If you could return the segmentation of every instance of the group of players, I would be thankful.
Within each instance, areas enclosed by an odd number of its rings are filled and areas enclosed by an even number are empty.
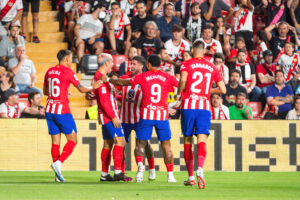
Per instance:
[[[90,88],[82,86],[71,69],[72,55],[70,51],[66,50],[59,51],[58,56],[59,64],[49,69],[46,73],[44,81],[44,92],[48,97],[46,109],[46,116],[49,132],[52,138],[52,146],[51,151],[53,162],[51,166],[55,173],[56,182],[65,182],[61,172],[62,163],[70,156],[77,143],[77,132],[75,123],[70,111],[68,97],[68,89],[71,82],[80,92],[89,92],[93,91],[96,95],[98,105],[99,121],[102,125],[102,133],[104,142],[101,154],[102,168],[100,181],[129,181],[133,179],[125,175],[124,147],[133,129],[136,133],[135,157],[138,168],[136,176],[136,182],[142,182],[145,169],[143,162],[145,153],[149,164],[149,180],[155,180],[154,156],[150,141],[154,127],[161,145],[167,170],[167,182],[176,182],[173,172],[173,156],[171,148],[171,132],[168,117],[168,94],[174,87],[179,88],[176,97],[178,107],[182,108],[181,125],[184,141],[184,157],[189,177],[183,184],[193,186],[197,184],[194,177],[194,160],[192,146],[193,135],[197,136],[197,155],[198,167],[196,173],[198,180],[198,187],[203,190],[205,186],[203,167],[206,156],[206,143],[211,122],[210,103],[210,95],[214,93],[221,94],[226,93],[225,85],[217,68],[210,62],[203,58],[204,52],[204,42],[196,41],[192,48],[193,58],[182,63],[180,81],[173,76],[158,69],[161,63],[159,55],[150,55],[146,61],[140,56],[133,57],[131,74],[123,76],[118,79],[113,79],[106,77],[111,71],[113,63],[111,55],[103,53],[99,55],[99,69],[96,73]],[[118,111],[115,93],[115,87],[122,91],[122,101],[120,113]],[[60,154],[60,143],[61,133],[66,134],[67,142]],[[112,153],[114,163],[114,176],[109,175],[109,167]],[[146,63],[147,72],[142,72],[143,67]],[[218,86],[212,89],[213,81]]]

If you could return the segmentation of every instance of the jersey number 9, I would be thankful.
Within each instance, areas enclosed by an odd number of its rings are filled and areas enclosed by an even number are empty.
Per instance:
[[[151,100],[153,103],[157,103],[160,102],[161,98],[161,86],[158,84],[153,84],[151,87],[151,93],[152,97],[151,95]]]

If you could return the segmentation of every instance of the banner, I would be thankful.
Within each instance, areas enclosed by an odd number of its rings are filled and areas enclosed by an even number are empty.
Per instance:
[[[267,121],[263,120],[239,121],[229,120],[231,121],[213,121],[209,138],[207,142],[207,156],[203,170],[232,171],[300,171],[300,133],[299,129],[300,125],[298,121]],[[50,165],[52,161],[51,154],[51,139],[48,133],[47,125],[45,120],[27,119],[0,119],[0,170],[9,170],[36,171],[51,170]],[[101,131],[101,127],[96,121],[88,120],[76,120],[78,132],[78,143],[73,153],[63,164],[63,170],[101,171],[101,160],[100,158],[103,141]],[[183,154],[183,138],[181,134],[180,120],[171,120],[170,123],[172,131],[172,149],[174,156],[174,171],[182,171],[186,170]],[[153,131],[153,137],[151,141],[155,156],[155,166],[157,170],[166,171],[161,148],[157,139],[155,131]],[[131,143],[127,144],[126,149],[126,170],[137,170],[134,156],[135,134],[134,131],[131,135]],[[195,168],[197,155],[196,157],[197,145],[194,137]],[[64,135],[62,135],[61,152],[66,141]]]

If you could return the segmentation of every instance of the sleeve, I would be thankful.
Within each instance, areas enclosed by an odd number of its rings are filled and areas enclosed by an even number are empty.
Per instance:
[[[119,76],[125,75],[125,63],[126,61],[120,64],[119,72]]]
[[[251,75],[255,74],[255,68],[253,64],[249,62],[250,67],[251,71]]]
[[[293,118],[292,114],[293,110],[290,110],[287,115],[286,118],[286,120],[293,120]]]
[[[181,1],[177,1],[179,2],[176,2],[175,7],[175,11],[180,12],[181,10],[181,6],[182,2]]]
[[[124,13],[124,20],[125,26],[128,25],[130,25],[130,21],[127,15]]]
[[[231,36],[232,35],[232,31],[231,28],[228,28],[226,32],[226,35],[230,35]]]
[[[229,80],[229,70],[227,66],[225,65],[223,65],[224,69],[224,77],[223,78],[224,82],[228,82]]]
[[[256,70],[256,74],[263,73],[263,68],[262,64],[261,64],[257,66]]]
[[[98,33],[103,33],[103,23],[100,21],[98,28]]]
[[[207,2],[203,2],[200,6],[201,12],[203,14],[208,12],[208,7]]]
[[[238,11],[240,8],[240,6],[236,6],[235,8],[234,6],[234,11]]]
[[[26,110],[28,106],[26,106],[26,105],[21,103],[20,105],[19,103],[19,113],[21,114]]]
[[[190,51],[191,49],[190,48],[190,44],[186,41],[185,40],[186,50],[186,51]]]
[[[261,49],[263,53],[265,51],[269,49],[267,47],[265,43],[266,42],[262,42],[261,45]]]
[[[232,59],[232,58],[237,56],[237,54],[236,49],[232,49],[234,50],[231,50],[229,55],[228,58],[228,59]]]
[[[108,118],[112,119],[116,117],[117,116],[115,112],[114,111],[112,103],[114,103],[111,101],[109,87],[108,89],[107,84],[104,84],[98,88],[98,93],[100,98],[98,99],[100,103],[101,107],[107,116]]]
[[[270,89],[274,86],[271,86],[267,88],[266,95],[265,95],[267,100],[268,99],[271,97],[275,97],[274,96],[272,93],[272,89]]]
[[[18,10],[22,10],[23,8],[23,4],[22,0],[18,0],[17,9]]]
[[[171,81],[170,82],[172,87],[176,87],[177,88],[179,83],[178,79],[174,76],[170,75],[170,79]]]
[[[161,1],[156,1],[153,3],[153,7],[152,10],[155,10],[158,6],[160,2]]]
[[[9,59],[8,64],[8,69],[10,69],[14,67],[18,64],[17,61],[17,59],[15,58],[11,58],[13,59]]]
[[[223,105],[222,104],[222,108],[227,119],[230,120],[230,116],[228,107]]]
[[[158,54],[160,49],[162,48],[161,43],[162,42],[158,39],[154,40],[156,41],[156,52],[154,53]],[[300,59],[299,60],[300,62]]]
[[[221,4],[221,6],[220,6],[222,10],[229,11],[230,7],[230,6],[225,3],[224,1],[219,1]]]
[[[86,19],[86,15],[87,14],[83,15],[77,20],[77,24],[78,24],[82,26],[83,26],[84,22],[85,24]]]
[[[44,81],[43,88],[47,88],[48,86],[48,81],[47,83],[48,79],[48,73],[47,72],[49,71],[47,71],[44,77]]]
[[[2,39],[0,43],[0,57],[6,56],[7,55],[7,51],[5,51],[6,47],[5,46],[4,39]]]
[[[215,52],[222,53],[223,53],[222,47],[220,42],[218,40],[217,42],[217,51]]]
[[[69,78],[69,80],[76,88],[80,83],[75,73],[71,70],[70,69]]]
[[[294,96],[294,93],[292,89],[288,84],[287,86],[286,86],[288,90],[288,94],[292,96]]]
[[[188,18],[184,18],[182,22],[182,27],[186,29],[188,20]],[[202,21],[203,21],[203,20],[202,19]],[[202,27],[203,27],[203,26],[202,25]]]
[[[281,55],[278,60],[278,63],[281,67],[284,63]]]
[[[33,62],[31,60],[31,74],[37,73],[36,72],[36,70]]]
[[[0,106],[0,114],[6,113],[7,115],[7,106],[5,106],[5,103],[2,103]]]
[[[223,80],[221,76],[221,75],[218,70],[214,67],[213,80],[213,82],[214,80],[216,84],[217,83]]]
[[[188,69],[185,62],[182,62],[180,69],[180,72],[184,71],[188,72]]]
[[[142,73],[140,74],[139,74],[130,79],[130,83],[132,84],[132,88],[133,87],[138,84],[142,86],[142,82],[143,84],[142,79],[143,73]]]
[[[142,44],[143,42],[142,37],[144,36],[140,37],[139,37],[136,43],[136,48],[138,49],[142,49]]]

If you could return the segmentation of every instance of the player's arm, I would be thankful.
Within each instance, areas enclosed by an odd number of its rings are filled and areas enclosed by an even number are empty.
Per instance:
[[[177,99],[179,98],[181,93],[185,88],[188,74],[189,73],[185,71],[181,71],[180,76],[180,82],[179,80],[177,95],[175,96],[175,100],[179,100]]]
[[[109,82],[113,84],[113,85],[120,86],[128,86],[132,85],[130,81],[130,79],[119,79],[121,78],[115,79],[107,78],[107,82]]]
[[[212,88],[211,90],[211,94],[226,94],[226,87],[224,82],[223,80],[218,82],[217,83],[217,88]]]
[[[79,92],[83,93],[87,93],[99,88],[102,84],[103,83],[99,80],[96,82],[92,83],[92,86],[88,87],[84,86],[80,84],[79,84],[75,87],[77,88]]]

